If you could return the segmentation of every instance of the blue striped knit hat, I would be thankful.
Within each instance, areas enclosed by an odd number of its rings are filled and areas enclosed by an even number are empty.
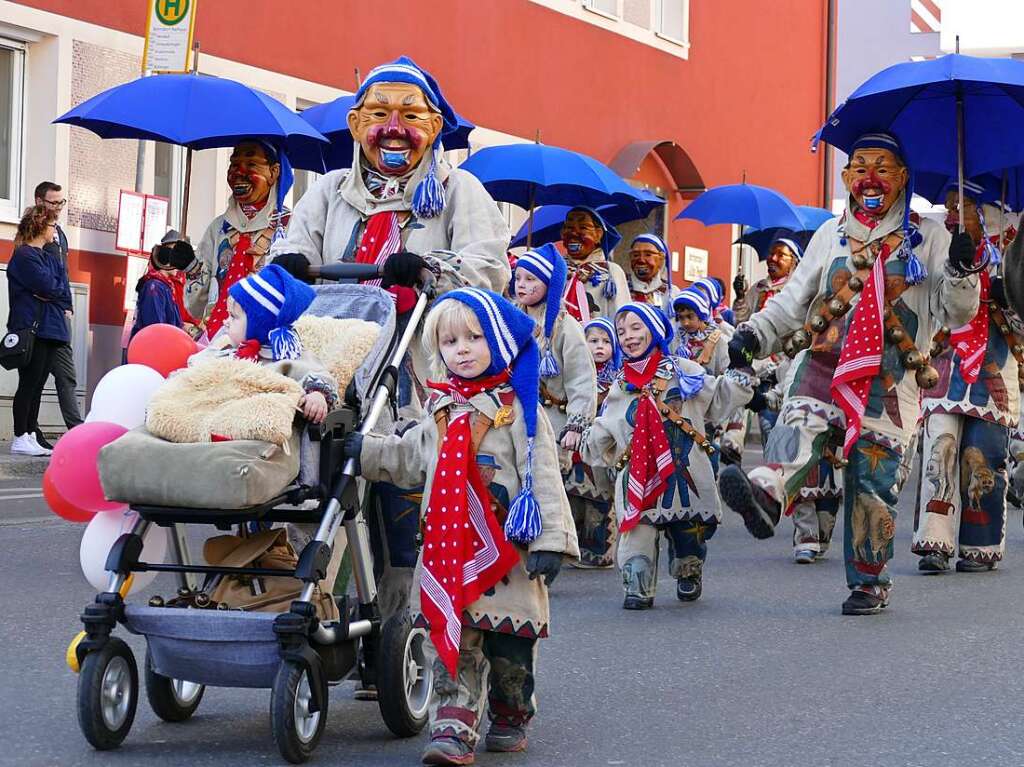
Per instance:
[[[536,248],[528,250],[518,258],[513,275],[513,284],[515,277],[515,270],[522,268],[534,275],[548,286],[546,301],[544,328],[545,343],[539,370],[541,376],[546,378],[560,375],[560,370],[551,348],[552,336],[555,322],[561,310],[567,277],[567,266],[564,259],[553,244],[549,243]]]
[[[271,264],[260,271],[240,280],[229,288],[229,295],[245,312],[248,338],[270,346],[274,360],[295,359],[302,355],[302,345],[293,325],[314,300],[315,292],[311,287],[293,277],[279,265]]]
[[[639,356],[631,359],[641,359],[649,355],[654,348],[659,348],[665,355],[669,354],[669,344],[674,335],[674,330],[666,315],[660,309],[653,305],[640,302],[632,302],[624,305],[616,311],[616,319],[624,313],[632,313],[639,317],[650,331],[652,338],[651,342],[647,349]]]
[[[796,260],[800,261],[804,255],[802,250],[796,241],[790,238],[779,238],[773,241],[772,246],[779,243],[785,245],[793,254]]]
[[[709,306],[712,310],[718,307],[721,303],[724,297],[721,287],[717,281],[711,278],[706,277],[698,280],[691,285],[690,289],[696,288],[703,291],[708,301]]]
[[[668,254],[668,249],[666,244],[662,238],[652,233],[643,233],[633,238],[631,245],[635,245],[639,242],[645,242],[653,245],[663,254],[667,256]]]
[[[441,213],[445,205],[445,192],[443,184],[437,179],[437,153],[440,147],[442,137],[457,129],[457,116],[443,95],[435,79],[408,57],[401,56],[395,61],[375,67],[361,84],[355,95],[355,104],[361,104],[369,88],[376,83],[403,83],[419,87],[428,103],[440,112],[443,119],[443,126],[435,140],[431,152],[430,166],[425,176],[418,184],[413,194],[412,208],[416,216],[422,218],[433,218]]]
[[[483,375],[496,375],[507,369],[510,373],[510,383],[523,409],[527,440],[527,461],[521,491],[512,502],[505,523],[505,536],[514,543],[527,544],[539,536],[542,526],[539,506],[533,493],[532,465],[539,401],[539,351],[533,335],[535,324],[532,319],[506,299],[491,291],[478,288],[463,288],[446,293],[435,301],[435,307],[445,300],[455,300],[467,306],[474,314],[482,329],[491,353],[491,363]]]
[[[622,367],[622,350],[618,343],[616,330],[612,321],[605,317],[599,317],[588,322],[584,327],[585,334],[592,329],[599,329],[605,333],[610,339],[612,347],[612,356],[611,360],[613,369],[617,370]]]
[[[706,323],[710,322],[711,316],[711,307],[708,300],[703,292],[690,287],[680,293],[673,301],[673,308],[685,307],[691,309],[702,321]]]

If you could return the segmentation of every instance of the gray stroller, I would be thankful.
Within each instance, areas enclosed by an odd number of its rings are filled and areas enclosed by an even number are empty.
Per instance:
[[[397,329],[393,298],[388,293],[369,285],[320,285],[310,312],[321,316],[356,317],[382,325],[378,342],[356,373],[340,405],[309,435],[319,447],[319,476],[311,483],[301,475],[270,502],[242,509],[204,509],[130,503],[138,518],[132,529],[117,540],[108,555],[109,586],[83,611],[84,637],[70,650],[79,667],[78,716],[83,735],[97,750],[118,747],[131,729],[139,695],[139,671],[130,647],[112,634],[118,624],[146,638],[145,687],[150,706],[161,719],[171,722],[186,721],[196,710],[207,686],[271,688],[270,719],[273,736],[283,758],[295,764],[308,760],[324,730],[328,707],[328,686],[357,674],[365,687],[376,686],[381,715],[393,734],[406,738],[419,732],[426,723],[431,680],[424,630],[413,628],[406,610],[382,622],[368,528],[357,490],[354,462],[343,458],[342,438],[354,429],[367,433],[394,407],[399,367],[426,309],[426,291],[422,292],[403,329]],[[132,572],[175,572],[181,594],[191,595],[198,607],[207,595],[194,585],[194,575],[252,577],[292,575],[302,581],[301,595],[280,614],[212,609],[179,609],[126,603],[124,585]],[[231,567],[193,564],[184,525],[210,525],[222,529],[283,522],[316,523],[318,531],[300,553],[294,572],[256,567]],[[316,585],[325,577],[336,536],[343,525],[350,551],[356,600],[335,596],[341,619],[322,623],[312,602]],[[144,535],[152,524],[168,528],[174,563],[161,564],[140,561]],[[347,281],[377,276],[374,266],[337,264],[321,268],[320,278]]]

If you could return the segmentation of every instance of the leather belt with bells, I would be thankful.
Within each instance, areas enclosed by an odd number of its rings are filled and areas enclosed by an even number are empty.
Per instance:
[[[653,397],[660,415],[674,424],[710,457],[714,454],[716,447],[706,436],[693,427],[689,420],[674,411],[661,399],[669,383],[669,379],[658,379],[650,385],[649,394]],[[631,456],[631,445],[623,453],[616,462],[615,468],[617,472],[622,471]]]
[[[805,324],[803,328],[795,331],[783,345],[784,350],[788,356],[792,357],[812,345],[814,336],[825,331],[833,320],[841,318],[850,310],[853,297],[864,288],[883,243],[889,243],[891,253],[895,253],[902,240],[902,235],[892,234],[880,243],[864,244],[848,238],[851,245],[858,244],[857,248],[851,247],[851,263],[858,270],[847,279]],[[893,302],[909,287],[905,281],[884,299],[883,322],[886,339],[898,347],[904,368],[915,371],[915,380],[921,389],[930,389],[938,383],[938,372],[930,363],[930,358],[919,351],[892,306]],[[864,250],[869,250],[871,255],[865,255]]]
[[[1018,386],[1024,392],[1024,344],[1012,329],[1002,309],[994,301],[989,304],[990,317],[994,322],[999,331],[1003,336],[1011,353],[1014,357],[1018,366]],[[942,327],[932,340],[931,354],[933,358],[939,356],[949,344],[952,333],[948,327]]]

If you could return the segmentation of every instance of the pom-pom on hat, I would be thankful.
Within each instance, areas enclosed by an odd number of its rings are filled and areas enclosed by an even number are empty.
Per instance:
[[[612,321],[605,317],[599,317],[588,322],[584,327],[585,334],[592,329],[598,329],[604,332],[610,339],[612,347],[612,356],[611,361],[613,369],[617,370],[622,367],[622,351],[618,343],[616,330]]]
[[[542,527],[539,506],[533,493],[532,465],[539,399],[539,351],[533,335],[535,324],[532,319],[506,299],[491,291],[478,288],[463,288],[446,293],[435,302],[435,306],[446,300],[455,300],[467,306],[474,314],[486,338],[491,355],[491,363],[484,375],[495,375],[507,369],[510,373],[510,383],[522,407],[527,438],[527,463],[521,491],[511,503],[505,523],[505,534],[510,541],[523,544],[529,543],[539,535]]]
[[[524,269],[534,275],[548,286],[544,325],[545,344],[540,366],[540,376],[545,377],[553,377],[559,375],[560,371],[551,349],[551,343],[554,324],[561,309],[567,277],[567,266],[564,259],[553,244],[548,243],[537,248],[528,250],[518,258],[513,275],[514,280],[515,270]]]
[[[711,316],[711,307],[707,298],[704,293],[691,287],[681,292],[673,301],[673,308],[685,307],[691,309],[698,317],[702,322],[709,323]]]
[[[643,353],[634,359],[641,359],[647,356],[654,348],[658,348],[665,354],[669,354],[669,344],[674,335],[674,330],[666,315],[660,309],[653,305],[639,302],[632,302],[624,305],[616,311],[616,319],[624,313],[632,313],[639,317],[650,331],[652,338],[651,343]]]
[[[403,83],[419,87],[428,103],[440,113],[443,119],[442,129],[436,138],[431,150],[430,165],[426,173],[413,192],[412,210],[419,218],[433,218],[440,214],[446,204],[444,186],[437,177],[437,154],[443,137],[457,129],[457,118],[453,109],[444,97],[435,79],[408,57],[401,56],[395,61],[375,67],[361,84],[355,95],[355,104],[361,104],[369,88],[376,83]]]
[[[314,300],[315,292],[311,287],[293,277],[279,265],[270,264],[260,271],[240,280],[230,287],[229,294],[246,313],[247,338],[270,346],[274,360],[298,358],[302,353],[302,345],[293,325]]]
[[[710,308],[715,309],[721,304],[723,297],[722,289],[718,282],[714,279],[705,277],[698,280],[691,285],[690,289],[697,289],[703,291],[707,299]]]

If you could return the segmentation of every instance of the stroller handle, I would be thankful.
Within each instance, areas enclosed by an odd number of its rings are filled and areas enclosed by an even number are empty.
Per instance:
[[[309,266],[309,277],[333,281],[351,281],[377,279],[381,277],[379,265],[374,264],[334,262],[330,264]]]

